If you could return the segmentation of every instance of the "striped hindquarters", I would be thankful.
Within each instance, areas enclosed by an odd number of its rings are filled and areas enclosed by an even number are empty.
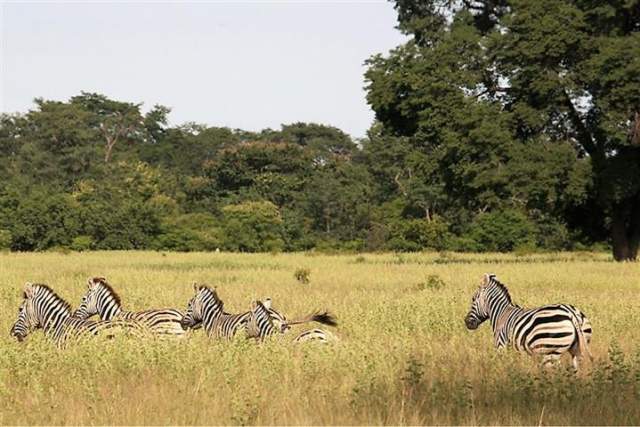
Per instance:
[[[135,320],[146,327],[155,334],[169,336],[184,336],[186,332],[181,325],[183,314],[181,311],[173,309],[153,309],[137,312],[123,312],[117,317],[126,320]]]
[[[244,312],[246,313],[234,314],[223,313],[218,316],[207,330],[208,335],[218,338],[224,338],[229,339],[233,338],[238,331],[242,330],[246,330],[247,324],[251,316],[251,312]]]
[[[304,342],[313,341],[323,343],[328,343],[337,341],[336,336],[328,331],[320,329],[312,329],[303,332],[296,336],[293,341],[295,343],[300,343]]]
[[[576,309],[567,305],[561,304],[559,305],[549,305],[533,309],[525,310],[512,320],[511,328],[513,344],[517,350],[526,352],[530,354],[542,354],[559,355],[567,351],[577,344],[580,332],[576,330],[576,317],[579,325],[586,325],[581,321]],[[587,320],[589,332],[590,338],[590,325]]]

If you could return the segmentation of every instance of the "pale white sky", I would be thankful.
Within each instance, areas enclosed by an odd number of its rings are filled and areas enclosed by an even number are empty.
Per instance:
[[[356,137],[364,136],[374,117],[365,100],[363,62],[374,53],[383,53],[403,42],[404,38],[395,28],[396,16],[392,3],[382,0],[366,1],[244,1],[172,3],[129,2],[39,2],[35,3],[2,1],[0,16],[1,34],[0,57],[0,107],[3,112],[25,112],[33,107],[32,100],[36,97],[64,100],[83,91],[99,92],[118,100],[144,103],[147,108],[157,103],[172,107],[171,124],[193,121],[210,125],[255,130],[298,121],[315,122],[333,125]]]

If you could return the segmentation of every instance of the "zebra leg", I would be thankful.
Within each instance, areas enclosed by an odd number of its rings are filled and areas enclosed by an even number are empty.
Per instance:
[[[577,372],[579,368],[579,359],[577,355],[572,354],[572,365],[575,372]]]
[[[543,368],[548,368],[556,366],[560,360],[561,354],[555,353],[550,353],[543,356],[542,365]]]

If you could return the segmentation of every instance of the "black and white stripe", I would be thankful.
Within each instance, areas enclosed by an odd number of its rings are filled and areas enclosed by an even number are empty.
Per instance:
[[[271,303],[271,299],[266,299],[264,302],[256,301],[252,304],[251,315],[247,325],[247,333],[249,337],[262,340],[269,336],[280,333],[284,333],[293,325],[315,322],[331,326],[337,326],[337,322],[334,316],[327,312],[316,312],[299,319],[288,321],[285,316],[273,308]],[[299,335],[293,341],[304,340],[310,340],[312,335],[308,334],[306,339],[302,339]],[[321,335],[317,334],[318,338]]]
[[[531,309],[525,309],[513,304],[507,288],[497,280],[494,274],[485,274],[481,285],[473,296],[471,308],[464,321],[468,329],[474,330],[483,322],[489,318],[493,330],[495,347],[501,348],[510,344],[517,350],[533,355],[542,355],[544,365],[558,361],[565,352],[571,353],[574,368],[578,369],[579,359],[585,354],[592,358],[589,348],[592,332],[591,324],[583,313],[573,306],[565,304],[548,305]]]
[[[194,284],[194,289],[196,293],[189,302],[184,316],[182,320],[182,328],[186,329],[196,327],[201,323],[206,332],[209,337],[231,339],[240,331],[245,331],[251,313],[247,312],[239,314],[232,314],[224,312],[224,303],[218,296],[215,290],[207,286]]]
[[[316,328],[302,332],[294,338],[293,342],[298,343],[313,341],[321,343],[328,343],[337,341],[335,335],[325,330]]]
[[[144,336],[145,328],[136,322],[126,321],[101,321],[97,322],[73,317],[71,313],[70,305],[60,297],[47,285],[26,283],[24,291],[23,301],[19,309],[17,320],[12,327],[10,334],[22,342],[32,330],[43,329],[46,336],[53,340],[57,347],[63,347],[70,342],[101,333],[107,330],[113,330],[114,328],[125,329],[127,333],[132,332],[136,337]]]
[[[87,285],[88,289],[82,300],[81,304],[75,312],[73,316],[83,319],[87,319],[96,314],[103,320],[121,319],[137,321],[149,328],[151,332],[157,335],[163,335],[184,336],[185,332],[181,325],[183,314],[181,311],[169,308],[163,309],[152,309],[134,312],[130,311],[123,311],[120,298],[103,276],[88,279]]]

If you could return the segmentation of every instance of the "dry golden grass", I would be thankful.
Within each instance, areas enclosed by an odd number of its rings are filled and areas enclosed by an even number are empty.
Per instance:
[[[409,255],[217,254],[184,254],[144,252],[108,252],[75,254],[0,254],[0,351],[0,424],[575,424],[640,424],[640,264],[613,264],[607,255],[586,253],[525,256],[502,255],[414,254]],[[296,346],[284,340],[274,340],[260,345],[240,339],[230,342],[210,342],[198,331],[184,341],[136,342],[121,338],[109,341],[94,340],[60,352],[37,331],[21,345],[7,335],[20,304],[23,282],[46,282],[75,307],[84,293],[86,277],[104,274],[119,292],[127,309],[158,307],[185,308],[194,281],[216,285],[230,312],[245,311],[252,299],[272,297],[276,308],[293,317],[317,308],[329,308],[338,316],[340,342],[331,346],[312,344]],[[516,303],[527,306],[566,301],[580,307],[593,322],[595,363],[577,376],[570,373],[568,360],[558,369],[544,373],[529,356],[493,350],[489,324],[472,333],[462,324],[473,292],[484,272],[494,272],[508,286]],[[303,285],[293,277],[296,269],[309,269],[310,284]]]

